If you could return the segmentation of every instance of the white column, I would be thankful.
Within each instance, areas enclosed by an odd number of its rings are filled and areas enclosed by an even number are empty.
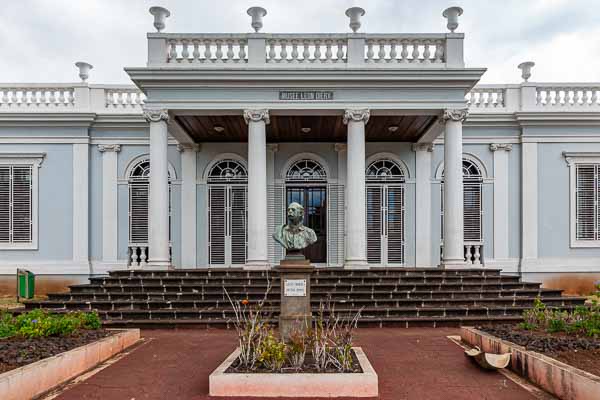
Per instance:
[[[150,124],[150,168],[149,201],[149,249],[148,268],[164,268],[170,266],[169,245],[169,202],[168,165],[168,135],[167,122],[169,117],[167,110],[144,110],[144,116]]]
[[[89,265],[89,233],[88,235],[89,223],[89,146],[87,143],[73,144],[73,262]]]
[[[432,252],[433,246],[432,239],[431,218],[432,214],[431,199],[432,194],[431,183],[431,169],[433,145],[430,143],[417,143],[412,146],[416,156],[415,181],[415,196],[416,202],[415,217],[416,221],[415,226],[415,240],[416,242],[415,267],[431,267],[435,264],[432,261]]]
[[[370,113],[368,109],[357,109],[353,110],[346,110],[342,121],[348,125],[347,132],[347,160],[346,199],[346,244],[345,267],[367,267],[366,246],[366,197],[365,174],[365,126],[369,119]]]
[[[116,144],[98,145],[99,151],[103,153],[102,160],[102,263],[116,263],[118,256],[118,185],[117,181],[118,173],[117,154],[120,150],[120,145]]]
[[[177,149],[181,152],[182,174],[181,197],[181,243],[182,259],[181,263],[183,268],[195,268],[197,265],[197,237],[196,233],[197,223],[197,188],[196,184],[197,176],[197,152],[200,146],[193,144],[180,144]]]
[[[445,110],[443,117],[445,122],[444,145],[444,242],[442,266],[446,268],[461,268],[465,266],[464,254],[463,185],[462,158],[462,122],[466,117],[468,113],[466,109],[456,109],[454,110]]]
[[[269,266],[268,256],[267,203],[267,181],[266,158],[266,126],[269,122],[269,115],[268,110],[244,110],[244,118],[248,126],[248,243],[247,266],[251,268],[265,268]]]
[[[494,256],[495,262],[500,262],[509,258],[509,216],[508,212],[509,208],[509,180],[508,182],[509,168],[508,156],[512,148],[512,144],[500,143],[502,144],[490,144],[490,150],[494,153],[494,157],[493,161],[494,165],[493,220],[493,236]]]
[[[538,258],[538,152],[537,143],[522,143],[522,236],[522,256],[521,267],[526,268],[527,262]]]

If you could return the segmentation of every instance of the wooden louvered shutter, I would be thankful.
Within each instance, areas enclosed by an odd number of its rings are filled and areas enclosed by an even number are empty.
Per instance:
[[[269,261],[274,265],[279,263],[284,256],[283,247],[276,243],[271,234],[274,232],[276,227],[284,223],[285,215],[284,187],[281,185],[269,185],[267,189],[268,191],[268,243]]]
[[[247,186],[230,186],[230,197],[229,204],[230,213],[229,234],[231,238],[231,264],[246,264],[247,244]]]
[[[327,217],[328,229],[327,227],[328,255],[329,265],[343,265],[344,259],[344,238],[345,222],[344,190],[344,186],[339,184],[328,184],[327,207]]]
[[[129,209],[130,213],[129,217],[130,219],[129,224],[130,228],[129,243],[144,244],[148,243],[148,219],[149,212],[148,208],[149,202],[149,185],[147,182],[129,183],[129,196],[130,204]]]
[[[464,184],[463,194],[464,208],[464,242],[482,242],[482,206],[481,197],[482,186],[480,182],[476,181],[465,181]]]
[[[11,188],[11,181],[10,177],[11,173],[11,166],[0,166],[0,243],[10,243],[11,240],[10,236],[10,224],[11,216],[10,218]]]
[[[209,186],[209,202],[208,206],[209,218],[209,265],[220,265],[225,264],[225,247],[226,225],[226,186]]]
[[[366,188],[367,202],[367,262],[373,264],[381,264],[381,242],[383,225],[382,224],[382,187],[368,187]]]
[[[27,243],[32,241],[32,166],[13,166],[12,187],[12,243]]]
[[[404,212],[405,208],[404,187],[400,186],[387,187],[387,216],[386,220],[387,252],[387,263],[392,264],[404,264]]]
[[[598,165],[583,164],[576,166],[576,240],[598,240],[598,218],[599,214],[598,193]]]

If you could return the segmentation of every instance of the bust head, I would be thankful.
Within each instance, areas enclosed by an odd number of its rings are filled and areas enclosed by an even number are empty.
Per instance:
[[[304,210],[303,206],[296,202],[291,202],[293,203],[290,203],[287,209],[287,216],[288,220],[291,225],[299,225],[302,223],[304,215]]]

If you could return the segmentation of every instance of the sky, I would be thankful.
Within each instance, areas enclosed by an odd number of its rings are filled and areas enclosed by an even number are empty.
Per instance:
[[[517,83],[521,81],[517,65],[523,61],[535,61],[530,82],[600,82],[600,0],[363,0],[358,2],[349,0],[48,0],[4,0],[0,12],[0,82],[12,83],[51,82],[76,82],[78,72],[74,65],[75,61],[86,61],[95,66],[90,75],[89,83],[131,83],[123,68],[145,66],[147,55],[146,32],[154,32],[152,16],[148,12],[149,6],[160,5],[171,10],[171,17],[167,19],[165,32],[251,32],[250,17],[245,13],[248,7],[258,5],[267,9],[262,32],[335,32],[349,32],[348,19],[344,14],[346,8],[357,4],[366,10],[361,31],[368,33],[393,33],[446,32],[446,21],[441,14],[446,7],[457,5],[464,9],[457,31],[465,33],[465,58],[468,67],[487,67],[481,83]]]

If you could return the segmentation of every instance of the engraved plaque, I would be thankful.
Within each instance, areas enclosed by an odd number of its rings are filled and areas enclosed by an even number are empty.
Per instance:
[[[307,295],[306,290],[307,283],[305,279],[284,279],[284,295],[288,297],[304,297]]]
[[[279,91],[279,100],[292,101],[328,101],[333,100],[333,91]]]

